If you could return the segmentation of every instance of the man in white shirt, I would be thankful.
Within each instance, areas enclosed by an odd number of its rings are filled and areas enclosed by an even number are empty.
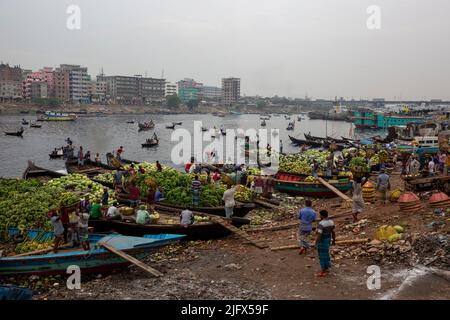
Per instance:
[[[117,202],[114,202],[112,206],[108,208],[107,215],[106,213],[106,218],[109,220],[120,220],[121,216],[120,212],[117,206],[118,205]]]
[[[231,185],[228,185],[228,189],[224,192],[223,196],[223,200],[225,204],[225,213],[227,218],[231,218],[233,214],[233,210],[235,205],[234,194],[235,196],[235,187]]]
[[[194,219],[194,215],[193,214],[190,210],[186,209],[182,211],[180,215],[180,224],[184,226],[185,227],[192,224]]]
[[[432,158],[430,158],[430,160],[428,164],[428,168],[429,176],[433,176],[434,174],[435,168],[435,164]]]

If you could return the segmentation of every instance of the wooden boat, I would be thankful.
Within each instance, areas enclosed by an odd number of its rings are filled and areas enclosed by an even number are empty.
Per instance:
[[[186,236],[183,240],[206,240],[220,238],[229,235],[230,231],[224,227],[219,223],[211,221],[207,221],[197,222],[191,225],[184,226],[179,223],[179,213],[166,213],[156,208],[160,216],[158,222],[144,225],[136,224],[131,218],[130,221],[106,220],[102,219],[95,220],[91,219],[88,224],[93,227],[96,232],[103,232],[112,231],[112,230],[121,234],[133,236],[140,236],[152,234],[177,234]],[[239,227],[245,224],[251,223],[249,219],[233,217],[231,222],[235,227]]]
[[[286,130],[293,131],[294,129],[294,125],[290,124],[289,124],[287,128],[286,129]]]
[[[341,135],[341,139],[344,141],[353,143],[357,144],[355,143],[359,143],[359,140],[357,140],[346,138],[342,136]]]
[[[292,117],[286,115],[284,116],[286,120],[290,120],[291,118]]]
[[[155,126],[153,122],[149,122],[151,123],[138,123],[139,130],[149,130],[154,128]]]
[[[22,118],[21,124],[24,125],[28,125],[29,123],[29,122],[23,119]]]
[[[182,125],[182,122],[173,122],[174,125]]]
[[[310,141],[305,140],[292,137],[293,136],[288,135],[293,144],[300,145],[305,145],[313,147],[323,147],[323,143],[322,142]]]
[[[122,251],[138,259],[142,259],[153,253],[151,252],[160,247],[184,239],[184,235],[167,234],[151,235],[146,235],[143,237],[137,237],[125,236],[118,234],[89,234],[90,250],[75,249],[61,250],[57,253],[50,253],[46,254],[0,258],[0,275],[27,275],[34,274],[39,275],[66,274],[68,266],[75,265],[81,268],[82,273],[101,272],[108,271],[121,267],[127,266],[131,263],[99,245],[99,243],[106,243],[118,250]],[[28,236],[33,240],[40,234],[40,230],[30,230]],[[8,232],[11,236],[19,232],[17,228],[10,228]],[[34,238],[31,236],[35,234]]]
[[[25,179],[37,179],[42,182],[46,182],[54,178],[58,178],[65,175],[66,174],[46,169],[36,166],[33,162],[29,160],[28,165],[23,174],[22,173],[22,178]]]
[[[300,175],[281,173],[277,173],[275,181],[275,189],[281,192],[299,196],[318,198],[328,198],[337,197],[337,195],[325,186],[319,182],[308,182],[304,181],[305,177]],[[352,187],[352,182],[347,179],[348,182],[329,183],[343,193],[349,191]]]
[[[165,128],[168,129],[174,129],[175,128],[175,124],[171,124],[173,125],[166,125]]]
[[[132,121],[128,121],[125,123],[130,124],[134,124],[135,122],[133,119]]]
[[[156,210],[165,210],[167,211],[176,210],[180,212],[186,208],[192,211],[220,216],[225,217],[225,206],[209,207],[197,207],[185,206],[167,203],[162,201],[156,204]],[[256,205],[253,203],[248,203],[236,202],[233,212],[233,216],[238,217],[244,217],[247,213],[256,208]],[[126,205],[130,205],[130,200],[128,200],[128,194],[117,194],[117,198],[118,202]],[[145,202],[147,200],[142,197],[141,201]]]
[[[122,158],[120,161],[125,164],[138,164],[141,162],[132,160]]]
[[[42,126],[43,125],[32,123],[30,125],[31,128],[41,128]]]
[[[309,134],[304,133],[305,139],[309,141],[322,142],[326,141],[328,139],[324,138],[315,136],[313,136]]]
[[[152,140],[152,141],[141,144],[143,148],[148,148],[156,146],[159,144],[159,140]]]
[[[220,130],[222,135],[225,136],[226,134],[226,130],[221,130],[223,129]]]
[[[78,162],[77,159],[71,159],[66,161],[65,165],[68,173],[73,173],[84,174],[88,176],[88,177],[92,177],[102,173],[106,173],[116,169],[116,168],[103,163],[99,163],[89,160],[85,160],[84,166],[78,166]]]
[[[13,136],[23,137],[23,133],[24,131],[22,128],[22,130],[15,132],[5,132],[7,131],[3,132],[6,134],[4,135]]]
[[[204,127],[203,127],[200,129],[204,132],[208,131],[208,129]]]
[[[264,126],[262,127],[266,126],[266,122],[264,119],[261,123],[261,126]]]

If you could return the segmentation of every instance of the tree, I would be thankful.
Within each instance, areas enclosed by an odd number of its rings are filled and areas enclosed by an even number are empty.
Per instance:
[[[167,97],[166,96],[166,100],[168,107],[173,108],[173,109],[178,108],[181,102],[177,94],[174,94]]]
[[[266,102],[262,100],[257,101],[257,104],[256,104],[258,108],[265,108],[266,106]]]
[[[198,100],[191,100],[186,103],[186,104],[189,109],[189,110],[193,110],[194,108],[198,106],[199,102]]]

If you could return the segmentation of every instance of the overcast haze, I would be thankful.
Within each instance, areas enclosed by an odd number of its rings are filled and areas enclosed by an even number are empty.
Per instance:
[[[91,75],[95,76],[102,66],[107,75],[126,75],[141,74],[159,78],[164,68],[164,77],[173,82],[189,76],[208,85],[220,85],[220,79],[225,76],[241,77],[241,93],[249,95],[304,97],[305,93],[314,98],[352,97],[356,99],[377,97],[423,99],[435,98],[450,99],[450,0],[309,0],[126,0],[87,0],[83,1],[47,0],[0,0],[0,61],[30,69],[69,63],[87,66]],[[66,9],[71,3],[81,7],[81,30],[68,30]],[[378,5],[381,9],[381,30],[369,30],[366,26],[367,15],[366,10],[369,5]]]

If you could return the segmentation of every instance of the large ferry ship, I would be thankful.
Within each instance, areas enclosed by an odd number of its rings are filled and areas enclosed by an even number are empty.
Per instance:
[[[37,120],[40,121],[75,121],[77,118],[76,114],[71,113],[67,113],[53,112],[48,111],[43,115],[39,116]]]

